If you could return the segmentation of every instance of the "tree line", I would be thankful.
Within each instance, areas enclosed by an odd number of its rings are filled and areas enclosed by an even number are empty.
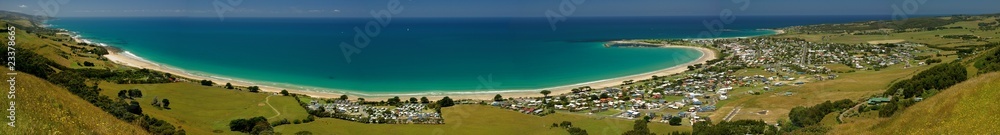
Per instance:
[[[907,79],[897,82],[882,94],[892,96],[899,96],[903,98],[909,98],[918,96],[928,90],[934,89],[941,90],[945,89],[953,85],[961,82],[967,79],[967,72],[965,67],[958,62],[951,62],[937,65],[916,75],[909,79]]]
[[[991,49],[985,53],[979,58],[975,61],[974,65],[978,70],[979,68],[978,73],[980,74],[997,71],[1000,71],[1000,48],[996,47],[992,48],[994,49]],[[999,43],[992,43],[990,44],[996,45]]]
[[[735,121],[723,121],[716,124],[711,124],[713,123],[708,121],[702,122],[696,122],[693,126],[693,134],[698,135],[726,135],[749,134],[756,134],[775,135],[779,134],[777,127],[768,124],[761,120],[737,120]],[[682,133],[674,132],[673,134],[685,134],[687,133]]]
[[[811,107],[807,107],[799,106],[792,109],[789,113],[789,118],[792,124],[791,126],[795,126],[799,128],[817,125],[827,114],[840,111],[851,107],[858,104],[848,99],[844,99],[835,102],[827,101],[823,103],[815,105]]]

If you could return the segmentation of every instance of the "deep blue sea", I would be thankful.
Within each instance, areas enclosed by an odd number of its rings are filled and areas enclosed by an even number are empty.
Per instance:
[[[555,25],[557,29],[553,30],[546,18],[393,18],[372,37],[369,44],[347,59],[340,43],[354,44],[355,27],[363,28],[373,18],[226,18],[223,22],[216,18],[165,17],[159,18],[61,18],[46,22],[53,27],[71,30],[90,40],[121,48],[144,59],[204,76],[252,81],[265,85],[284,87],[307,87],[314,90],[343,90],[373,94],[512,90],[536,89],[587,82],[654,71],[695,60],[700,54],[697,50],[669,48],[604,48],[605,41],[628,39],[672,39],[699,38],[698,34],[707,31],[704,21],[717,20],[715,16],[675,16],[671,17],[571,17]],[[723,25],[725,29],[719,37],[741,37],[774,34],[761,29],[821,23],[839,23],[890,18],[888,16],[740,16],[732,23]]]

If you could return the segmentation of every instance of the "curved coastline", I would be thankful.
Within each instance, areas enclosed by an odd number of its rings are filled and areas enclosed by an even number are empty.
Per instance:
[[[433,91],[409,93],[368,93],[351,90],[335,89],[305,86],[283,83],[254,80],[226,77],[176,68],[171,66],[153,62],[131,53],[126,50],[120,50],[112,52],[105,56],[110,61],[127,66],[150,69],[181,76],[185,78],[195,79],[191,81],[204,80],[210,80],[217,83],[231,83],[236,86],[260,86],[262,91],[269,92],[279,92],[282,90],[288,90],[289,92],[324,98],[335,98],[345,94],[355,97],[361,97],[367,100],[383,100],[398,96],[404,97],[409,96],[416,97],[425,96],[432,99],[438,99],[446,96],[456,99],[492,99],[495,94],[501,94],[506,97],[535,97],[539,96],[538,91],[545,90],[550,90],[554,94],[570,93],[571,89],[586,86],[590,86],[593,88],[599,88],[617,86],[623,81],[648,79],[652,76],[664,76],[681,73],[685,72],[687,66],[703,63],[709,60],[716,59],[717,55],[713,50],[701,47],[668,45],[660,47],[667,48],[679,48],[697,50],[702,54],[696,59],[686,63],[653,71],[611,78],[579,83],[544,88],[511,90],[479,90],[441,91]],[[775,32],[774,33],[756,36],[764,36],[784,33],[783,31],[777,30],[770,30]],[[74,40],[91,42],[77,35]],[[730,38],[748,38],[746,37],[727,37]]]
[[[662,46],[665,48],[679,48],[690,49],[699,51],[701,55],[695,60],[682,64],[654,71],[612,78],[580,83],[545,88],[513,90],[467,90],[451,92],[443,92],[437,91],[409,93],[383,93],[375,94],[346,90],[323,88],[304,86],[297,86],[289,84],[224,77],[196,72],[193,72],[146,60],[127,51],[123,50],[116,52],[111,52],[105,56],[110,61],[127,66],[155,70],[180,76],[191,79],[198,80],[210,80],[217,83],[229,82],[237,86],[260,86],[262,91],[269,92],[279,92],[282,90],[287,90],[292,93],[304,94],[315,97],[333,98],[338,97],[343,94],[347,94],[356,97],[362,97],[368,100],[382,100],[398,96],[425,96],[433,99],[448,96],[454,99],[492,99],[495,94],[501,94],[507,97],[533,97],[539,95],[538,91],[545,90],[549,90],[555,93],[568,93],[573,88],[588,86],[595,88],[618,86],[622,81],[647,79],[654,75],[663,76],[685,72],[687,66],[701,63],[716,58],[716,54],[711,50],[706,48],[687,46]]]

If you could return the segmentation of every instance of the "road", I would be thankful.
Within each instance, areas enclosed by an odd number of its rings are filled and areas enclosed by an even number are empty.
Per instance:
[[[277,115],[267,118],[269,119],[273,119],[281,115],[281,112],[279,111],[275,108],[269,103],[269,98],[273,95],[270,95],[265,98],[265,102],[276,114]]]

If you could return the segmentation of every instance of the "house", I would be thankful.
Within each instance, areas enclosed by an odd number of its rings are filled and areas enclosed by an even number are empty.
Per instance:
[[[891,99],[887,97],[874,97],[876,98],[871,98],[866,102],[869,104],[873,105],[881,103],[889,102]]]

